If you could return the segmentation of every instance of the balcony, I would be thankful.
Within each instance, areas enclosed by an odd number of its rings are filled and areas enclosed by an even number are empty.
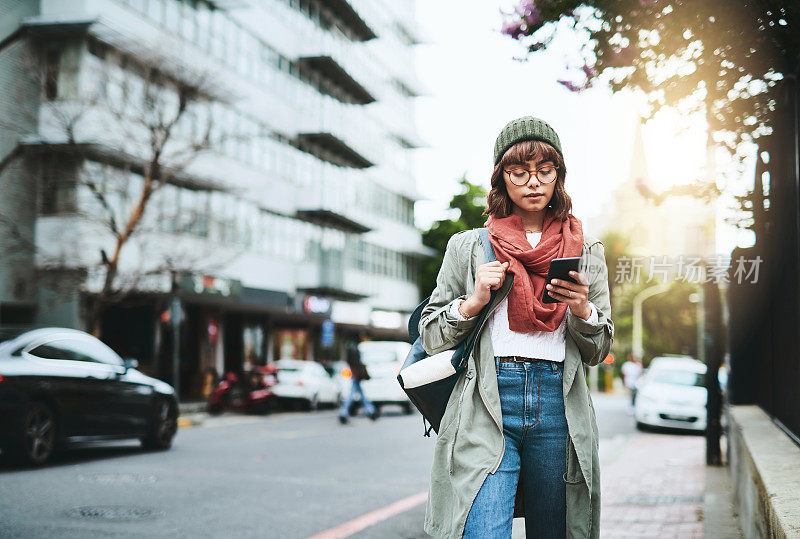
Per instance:
[[[326,7],[333,12],[340,21],[361,41],[365,41],[376,38],[378,36],[347,0],[320,0],[320,4]]]
[[[315,209],[299,209],[295,212],[297,217],[306,221],[321,225],[330,227],[349,232],[362,233],[370,231],[371,228],[335,211],[324,208],[317,208]]]
[[[298,291],[308,294],[328,297],[342,300],[355,301],[369,297],[362,281],[353,278],[352,272],[345,270],[345,252],[337,249],[321,249],[319,253],[319,261],[314,264],[305,265],[298,268],[296,287]]]
[[[306,221],[347,232],[362,234],[373,229],[347,208],[353,208],[351,193],[355,186],[344,178],[329,178],[322,179],[322,183],[303,189],[297,190],[297,198],[295,204],[295,216]]]
[[[329,132],[307,132],[296,135],[292,142],[294,146],[321,159],[340,166],[363,169],[373,166],[375,164],[335,135]]]
[[[347,70],[343,67],[331,56],[322,55],[320,56],[306,56],[298,58],[296,62],[301,69],[301,73],[306,72],[312,72],[339,88],[348,96],[353,103],[364,105],[376,101],[375,97],[363,86],[350,75]]]

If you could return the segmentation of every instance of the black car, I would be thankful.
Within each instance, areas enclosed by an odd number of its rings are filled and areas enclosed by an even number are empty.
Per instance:
[[[144,448],[169,449],[177,429],[178,406],[174,389],[168,384],[136,371],[137,361],[123,359],[104,343],[87,333],[75,329],[51,327],[7,333],[0,345],[0,448],[18,461],[30,464],[41,464],[48,460],[54,452],[68,443],[106,439],[139,438]]]

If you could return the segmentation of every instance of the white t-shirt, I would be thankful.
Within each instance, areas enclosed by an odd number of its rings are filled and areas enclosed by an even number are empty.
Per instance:
[[[628,389],[633,389],[637,380],[643,371],[642,365],[633,361],[627,361],[622,365],[621,369],[624,384]]]

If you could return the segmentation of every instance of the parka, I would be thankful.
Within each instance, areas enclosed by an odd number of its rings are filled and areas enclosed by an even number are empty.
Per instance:
[[[501,408],[494,357],[487,317],[483,323],[466,368],[460,376],[449,399],[435,443],[424,525],[424,530],[433,537],[461,538],[469,511],[486,477],[499,467],[505,448]],[[589,300],[597,310],[597,323],[592,324],[567,310],[563,391],[568,432],[565,442],[566,471],[565,475],[567,536],[571,538],[599,538],[600,500],[600,474],[598,454],[598,432],[593,404],[586,381],[584,366],[595,366],[606,358],[613,342],[614,326],[612,321],[607,269],[603,243],[598,239],[584,234],[581,269],[589,281]],[[433,293],[420,318],[419,331],[425,352],[432,355],[455,347],[475,329],[479,315],[463,320],[454,317],[450,310],[453,301],[470,297],[474,290],[477,267],[488,262],[476,228],[456,233],[449,239]],[[514,275],[508,271],[503,284],[490,302],[490,314],[509,293],[513,285]],[[517,488],[514,517],[524,517],[522,479]]]

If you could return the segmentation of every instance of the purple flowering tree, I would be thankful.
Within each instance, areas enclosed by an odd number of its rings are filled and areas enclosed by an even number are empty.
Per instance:
[[[501,10],[503,21],[501,32],[521,43],[529,54],[547,48],[559,31],[573,31],[581,38],[578,52],[583,61],[572,80],[558,81],[570,90],[578,92],[600,82],[616,92],[624,88],[638,89],[647,97],[648,109],[642,114],[647,120],[663,107],[673,107],[688,115],[695,112],[704,114],[716,143],[725,146],[742,163],[743,156],[738,150],[741,142],[754,141],[773,158],[759,160],[759,172],[771,171],[773,179],[794,180],[789,164],[797,154],[795,140],[798,96],[797,82],[800,47],[800,3],[774,0],[520,0],[509,13]],[[759,232],[757,220],[764,221],[769,207],[765,202],[759,177],[753,194],[739,199],[743,208],[754,215],[736,224]]]

